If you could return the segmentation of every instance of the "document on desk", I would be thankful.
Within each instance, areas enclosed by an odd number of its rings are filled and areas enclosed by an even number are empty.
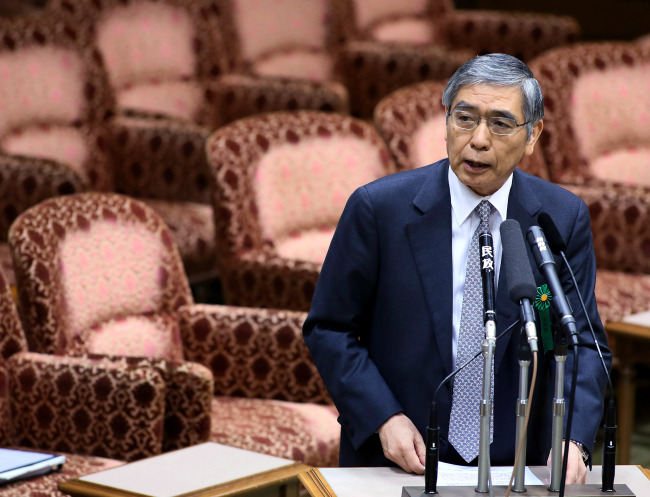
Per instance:
[[[409,474],[398,468],[383,467],[375,468],[318,468],[320,473],[337,497],[357,497],[361,495],[373,495],[373,497],[393,497],[401,495],[402,486],[424,486],[424,477],[420,475]],[[439,465],[438,486],[475,486],[478,482],[478,468],[453,465],[441,462]],[[512,467],[491,467],[492,485],[508,485],[512,471]],[[525,485],[540,485],[544,484],[526,467]]]

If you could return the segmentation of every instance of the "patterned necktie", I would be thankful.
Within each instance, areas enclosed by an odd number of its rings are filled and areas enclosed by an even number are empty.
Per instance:
[[[485,335],[483,320],[483,296],[478,239],[480,234],[489,232],[489,215],[492,207],[488,200],[482,200],[475,210],[481,220],[472,237],[468,251],[457,352],[456,367],[461,366],[479,351]],[[483,359],[479,356],[456,375],[454,382],[452,405],[449,429],[449,441],[466,462],[470,462],[478,455],[479,449],[480,415],[480,402],[482,395]],[[493,425],[491,416],[490,427],[490,442],[492,442]],[[493,380],[491,386],[493,392]]]

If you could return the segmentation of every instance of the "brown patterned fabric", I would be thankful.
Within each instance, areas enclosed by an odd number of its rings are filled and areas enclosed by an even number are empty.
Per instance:
[[[301,331],[305,313],[279,310],[221,306],[196,305],[183,307],[178,311],[186,358],[210,366],[214,377],[215,396],[213,407],[211,440],[217,442],[297,460],[316,466],[337,466],[340,434],[336,411],[303,341]]]
[[[442,96],[446,83],[442,82],[424,82],[398,90],[383,98],[376,107],[374,113],[374,123],[384,139],[399,169],[404,170],[424,166],[447,156],[444,135],[446,123],[444,106],[442,104]],[[537,146],[532,156],[524,156],[518,166],[521,170],[548,180],[548,174],[541,152]]]
[[[595,292],[599,314],[603,323],[610,321],[619,321],[627,315],[648,311],[649,306],[647,297],[650,293],[650,275],[646,274],[632,273],[599,269],[597,273]]]
[[[308,310],[318,274],[330,239],[346,200],[355,188],[395,170],[384,144],[372,127],[356,119],[337,115],[304,111],[295,113],[271,113],[241,120],[219,129],[208,140],[207,149],[216,184],[214,203],[217,230],[219,263],[226,302],[233,305]]]
[[[637,69],[642,76],[642,72],[650,63],[650,47],[639,44],[623,42],[603,42],[601,43],[584,43],[556,49],[538,57],[529,64],[541,86],[545,102],[544,131],[540,138],[549,172],[553,181],[574,184],[587,182],[594,177],[591,163],[587,160],[578,140],[578,133],[591,130],[591,126],[605,135],[611,134],[607,131],[606,123],[611,123],[611,115],[599,122],[582,123],[579,129],[574,128],[573,119],[574,103],[576,98],[575,89],[579,82],[590,76],[602,77],[617,70]],[[622,108],[630,109],[625,100],[627,95],[615,93],[620,89],[608,89],[602,93],[615,96],[614,102],[619,102]],[[602,105],[599,101],[599,105],[591,105],[596,110]],[[627,165],[624,161],[619,167]],[[617,169],[613,163],[612,168]]]
[[[331,404],[331,400],[313,363],[302,337],[302,325],[306,317],[305,313],[280,310],[224,306],[195,305],[182,307],[178,312],[186,359],[210,366],[214,379],[214,395],[241,396],[255,398]]]
[[[98,457],[86,456],[81,456],[73,454],[61,454],[66,456],[66,461],[61,471],[9,484],[2,487],[1,493],[3,497],[63,497],[67,495],[58,490],[58,485],[62,482],[121,465],[122,461]]]

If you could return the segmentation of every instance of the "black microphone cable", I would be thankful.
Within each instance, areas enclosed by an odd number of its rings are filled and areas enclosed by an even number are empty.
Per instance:
[[[546,212],[541,212],[538,217],[539,224],[546,234],[548,243],[553,253],[561,256],[568,270],[585,316],[603,369],[606,375],[610,395],[606,408],[604,431],[602,471],[602,492],[614,492],[616,445],[616,405],[613,385],[609,371],[605,363],[601,348],[595,333],[573,271],[565,253],[566,245],[553,220]]]
[[[483,353],[480,349],[476,354],[454,370],[441,381],[436,390],[430,407],[429,416],[429,425],[426,429],[425,479],[425,494],[437,494],[437,483],[439,452],[439,427],[438,420],[437,399],[440,389],[457,374]],[[519,318],[495,338],[498,340],[520,323]]]

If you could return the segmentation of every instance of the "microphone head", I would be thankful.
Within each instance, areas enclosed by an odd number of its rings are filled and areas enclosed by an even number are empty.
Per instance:
[[[502,261],[505,267],[509,296],[513,302],[519,304],[521,300],[525,298],[532,301],[536,298],[537,287],[535,282],[527,253],[526,247],[520,225],[515,219],[507,219],[500,224],[500,231],[503,250],[503,256]]]
[[[541,212],[538,216],[538,222],[540,227],[543,231],[545,233],[547,242],[553,253],[558,254],[561,252],[565,252],[567,247],[559,231],[550,216],[550,215],[545,212]]]

